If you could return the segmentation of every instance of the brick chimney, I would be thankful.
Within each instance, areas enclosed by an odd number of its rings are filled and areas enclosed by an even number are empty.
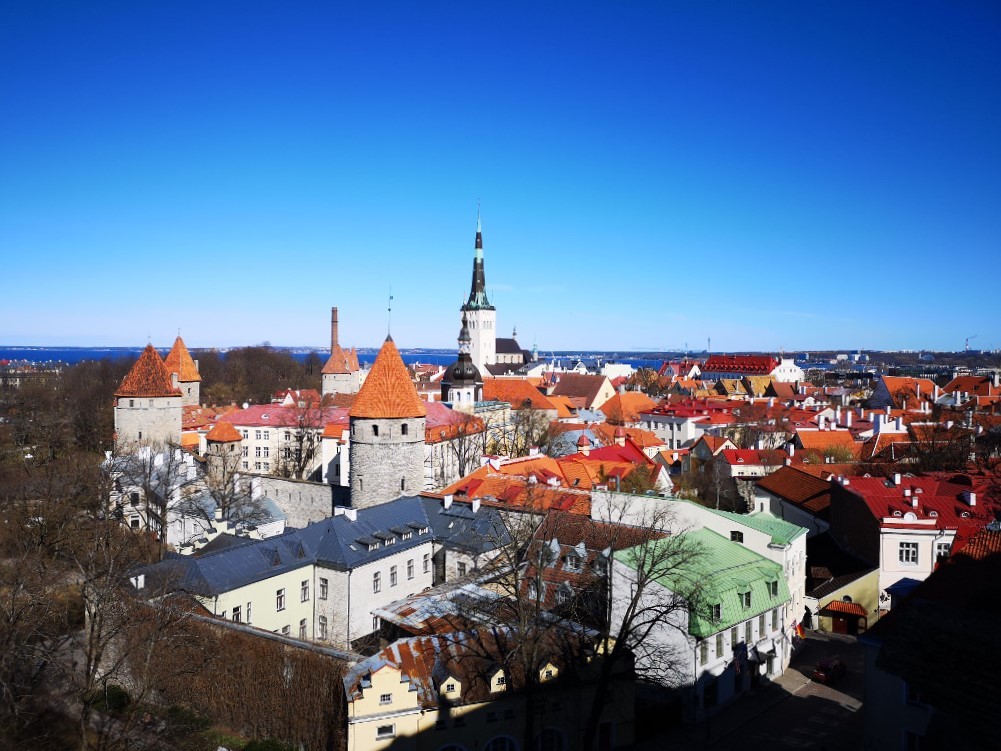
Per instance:
[[[337,307],[331,307],[331,353],[337,348],[339,342],[338,321],[338,311]]]

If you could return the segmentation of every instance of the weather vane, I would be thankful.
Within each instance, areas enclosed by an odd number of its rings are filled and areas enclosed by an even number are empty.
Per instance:
[[[389,291],[387,314],[388,312],[387,321],[387,335],[391,335],[391,324],[392,304],[393,298],[391,285]]]

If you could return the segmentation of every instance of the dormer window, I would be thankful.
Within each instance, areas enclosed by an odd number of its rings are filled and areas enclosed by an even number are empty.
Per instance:
[[[451,693],[455,692],[456,688],[456,684],[454,683],[447,683],[445,687],[446,694],[447,693]]]
[[[712,606],[712,620],[715,622],[719,622],[721,619],[721,603],[717,603]]]
[[[744,539],[743,532],[738,530],[734,530],[730,532],[730,539],[732,542],[743,543]]]
[[[772,580],[767,583],[769,595],[772,597],[778,597],[778,581]]]
[[[738,592],[738,600],[744,609],[750,609],[751,605],[751,593],[748,589],[748,591]]]
[[[577,572],[581,571],[582,565],[582,561],[580,557],[577,553],[569,553],[565,559],[565,570],[573,572]]]

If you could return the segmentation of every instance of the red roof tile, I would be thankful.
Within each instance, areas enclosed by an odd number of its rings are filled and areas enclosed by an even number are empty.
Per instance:
[[[158,397],[181,396],[180,390],[172,386],[171,375],[156,349],[149,343],[115,393],[115,397]]]
[[[559,411],[556,405],[525,379],[511,378],[489,378],[484,380],[483,397],[484,401],[500,401],[509,403],[514,410],[525,408],[545,410]]]
[[[206,436],[206,440],[217,442],[234,442],[242,440],[242,434],[234,428],[231,422],[225,421],[221,421],[210,430]]]
[[[169,373],[178,373],[180,382],[200,382],[201,378],[193,360],[183,341],[178,335],[170,352],[164,361]]]
[[[393,419],[411,417],[424,417],[426,413],[425,403],[419,397],[409,373],[391,337],[387,336],[364,383],[358,393],[349,411],[349,416],[354,418],[381,419]]]

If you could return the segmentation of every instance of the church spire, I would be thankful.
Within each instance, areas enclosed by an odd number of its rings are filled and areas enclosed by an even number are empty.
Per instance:
[[[471,288],[469,299],[461,310],[475,310],[479,309],[494,310],[488,300],[485,288],[485,276],[481,220],[478,206],[475,241],[475,249]]]

